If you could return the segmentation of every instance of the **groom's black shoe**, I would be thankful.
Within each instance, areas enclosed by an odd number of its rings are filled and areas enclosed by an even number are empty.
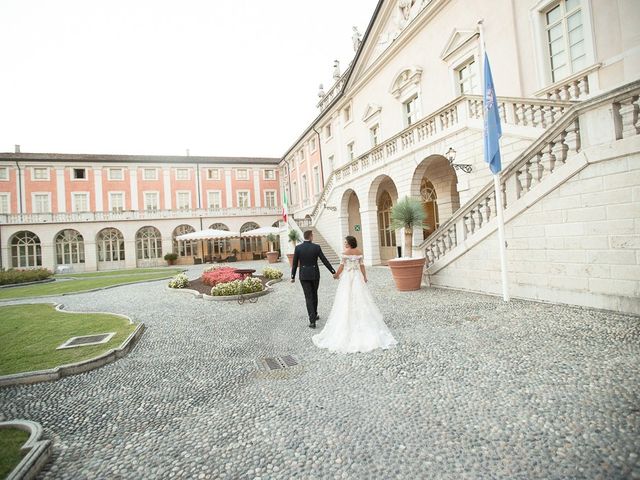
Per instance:
[[[314,321],[316,321],[320,319],[320,316],[317,314],[316,313]]]
[[[316,328],[316,324],[315,321],[310,321],[309,326],[309,327],[314,329]]]

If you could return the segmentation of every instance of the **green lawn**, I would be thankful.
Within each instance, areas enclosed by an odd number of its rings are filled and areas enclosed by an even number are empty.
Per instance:
[[[132,269],[128,269],[104,271],[87,272],[79,273],[57,274],[53,277],[58,278],[71,278],[94,277],[117,276],[123,275],[144,274],[160,273],[163,272],[169,275],[174,275],[183,271],[181,268],[134,268]]]
[[[29,433],[20,429],[12,428],[0,428],[0,479],[6,478],[11,471],[15,468],[25,455],[19,450],[29,438]]]
[[[46,369],[94,357],[120,345],[136,327],[123,318],[115,315],[86,313],[76,314],[56,311],[52,305],[43,304],[0,306],[0,346],[0,375]],[[111,340],[105,344],[56,350],[62,343],[72,337],[77,336],[110,332],[117,332]]]
[[[129,275],[117,276],[108,276],[92,278],[81,278],[77,280],[67,280],[63,281],[29,285],[0,289],[0,300],[4,300],[17,298],[36,297],[46,295],[56,295],[83,291],[126,283],[149,280],[169,278],[182,271],[178,269],[167,270],[158,270],[154,273],[138,273]]]

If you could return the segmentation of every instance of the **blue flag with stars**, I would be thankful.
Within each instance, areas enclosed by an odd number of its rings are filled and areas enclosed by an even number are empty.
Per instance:
[[[501,162],[499,140],[502,134],[499,110],[497,101],[490,67],[488,57],[485,52],[484,63],[484,91],[483,96],[484,118],[484,159],[488,163],[493,174],[498,174],[501,170]]]

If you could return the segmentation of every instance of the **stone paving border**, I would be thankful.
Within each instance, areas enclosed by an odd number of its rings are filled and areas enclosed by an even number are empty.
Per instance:
[[[140,323],[136,328],[118,348],[114,348],[94,358],[55,367],[51,369],[18,373],[4,376],[0,376],[0,387],[22,384],[29,384],[52,381],[68,376],[86,372],[101,367],[118,359],[123,357],[131,351],[142,334],[145,327],[144,323]],[[64,310],[64,313],[79,314],[106,314],[121,317],[126,319],[132,324],[134,323],[131,318],[126,315],[108,312],[76,312]],[[54,304],[56,311],[63,312],[64,305],[60,304]]]
[[[27,420],[17,419],[8,421],[0,422],[0,429],[5,428],[14,428],[26,431],[30,433],[29,438],[21,448],[22,451],[28,450],[28,452],[21,461],[9,474],[5,480],[30,480],[34,478],[42,468],[50,459],[52,452],[52,445],[50,440],[41,440],[43,430],[40,424]]]
[[[0,304],[5,302],[9,302],[19,300],[32,300],[42,298],[47,298],[64,296],[81,294],[95,292],[119,287],[124,286],[166,280],[172,278],[176,275],[172,275],[164,278],[159,278],[148,280],[144,280],[132,282],[123,283],[115,285],[106,286],[93,289],[74,292],[63,293],[47,295],[43,295],[31,297],[23,297],[0,300]]]
[[[182,289],[165,287],[165,290],[176,292],[182,292],[190,294],[195,298],[202,298],[209,301],[231,301],[238,300],[239,295],[225,296],[213,296],[201,293],[192,289]],[[243,298],[247,299],[259,297],[268,294],[272,289],[272,285],[282,281],[282,279],[273,279],[266,282],[265,290],[250,294],[242,295]]]

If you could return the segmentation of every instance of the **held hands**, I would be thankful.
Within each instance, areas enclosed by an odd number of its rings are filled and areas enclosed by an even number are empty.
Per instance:
[[[333,276],[333,278],[337,280],[339,279],[339,275],[338,273],[334,273]]]

